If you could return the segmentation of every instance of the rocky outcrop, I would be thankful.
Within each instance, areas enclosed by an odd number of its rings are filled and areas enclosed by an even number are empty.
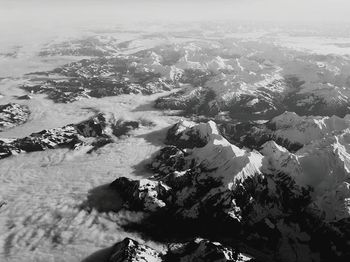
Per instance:
[[[124,240],[114,245],[113,248],[112,254],[108,261],[113,262],[149,262],[147,261],[161,262],[163,261],[161,253],[145,245],[140,244],[137,242],[129,238],[125,238]]]
[[[341,229],[349,227],[350,215],[350,208],[348,200],[350,196],[348,158],[350,151],[348,139],[350,135],[348,129],[335,136],[331,133],[293,153],[271,141],[266,142],[258,151],[238,148],[222,137],[215,123],[211,121],[199,124],[182,121],[169,130],[167,140],[170,145],[161,150],[150,166],[155,175],[147,179],[133,180],[126,178],[118,178],[110,185],[124,198],[126,209],[141,210],[163,217],[167,217],[190,224],[193,230],[198,230],[197,234],[206,234],[242,243],[265,254],[272,254],[273,259],[284,261],[344,261],[350,257],[348,240],[350,231]]]
[[[131,121],[119,119],[119,120],[112,124],[112,134],[118,137],[128,134],[131,131],[140,127],[140,122],[138,121]]]
[[[30,115],[30,111],[27,106],[24,106],[19,104],[13,103],[8,103],[10,104],[0,105],[0,132],[6,129],[11,128],[24,123],[27,121]]]
[[[16,139],[0,139],[0,159],[23,152],[30,152],[48,150],[46,149],[64,148],[77,149],[83,147],[89,147],[88,153],[109,143],[113,142],[113,135],[118,137],[123,135],[127,135],[130,131],[139,127],[138,121],[121,121],[117,122],[107,119],[105,115],[101,114],[97,114],[97,115],[85,121],[76,124],[72,124],[59,128],[48,129],[32,134],[27,137]]]
[[[108,261],[113,262],[184,262],[199,261],[222,262],[236,262],[253,261],[251,258],[236,251],[231,248],[224,247],[219,242],[211,242],[207,240],[198,238],[190,242],[174,244],[169,245],[165,253],[162,253],[147,246],[139,243],[129,238],[125,238],[124,240],[115,244],[112,249],[112,254]]]
[[[32,96],[26,94],[26,95],[19,96],[18,95],[16,99],[21,100],[28,100],[32,99]]]
[[[171,244],[165,257],[167,262],[168,261],[188,262],[193,261],[204,261],[223,262],[227,261],[234,262],[254,261],[254,259],[231,248],[226,247],[221,244],[217,242],[212,242],[205,239],[198,238],[186,243],[176,244]]]

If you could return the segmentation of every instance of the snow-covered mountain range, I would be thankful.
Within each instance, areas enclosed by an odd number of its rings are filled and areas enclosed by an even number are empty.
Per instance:
[[[150,165],[155,175],[147,179],[133,180],[118,177],[110,186],[121,193],[126,202],[124,207],[134,210],[142,210],[153,214],[164,213],[185,222],[210,226],[213,229],[206,231],[209,235],[224,229],[229,235],[215,236],[223,241],[227,237],[251,246],[262,252],[269,252],[274,247],[274,259],[285,261],[318,261],[330,258],[348,257],[348,245],[344,244],[349,237],[349,230],[341,230],[349,226],[350,211],[349,200],[350,195],[349,149],[350,130],[345,129],[337,134],[329,133],[312,141],[294,153],[272,141],[265,142],[259,150],[242,149],[230,143],[221,135],[217,126],[214,122],[195,124],[182,120],[168,131],[167,141],[169,145],[161,150]],[[275,119],[277,125],[281,125],[281,118]],[[290,121],[286,113],[284,121]],[[311,118],[304,118],[304,124]],[[312,131],[312,124],[306,132]],[[257,253],[250,253],[261,259]]]
[[[110,247],[87,257],[83,262],[224,261],[346,262],[350,257],[350,55],[297,48],[285,42],[287,37],[277,31],[247,34],[239,27],[236,32],[228,26],[201,25],[200,29],[172,31],[170,27],[161,32],[113,29],[88,34],[74,38],[58,38],[43,45],[37,44],[29,57],[29,46],[19,45],[0,54],[14,69],[29,63],[24,74],[0,77],[0,236],[0,260],[17,261],[15,257],[29,257],[30,261],[50,261],[49,253],[63,261],[79,257],[79,261],[95,249]],[[338,48],[346,48],[345,40],[330,38],[327,43]]]
[[[199,114],[213,117],[220,113],[227,113],[231,118],[243,120],[269,119],[286,111],[295,112],[302,115],[334,115],[343,116],[348,113],[350,77],[349,73],[350,65],[348,57],[333,55],[316,55],[285,48],[273,43],[263,43],[259,41],[249,41],[221,39],[214,38],[210,40],[187,41],[183,43],[161,43],[153,47],[130,54],[126,54],[121,51],[98,58],[84,59],[47,72],[40,72],[40,79],[22,86],[25,90],[37,93],[45,93],[56,102],[71,102],[80,98],[112,96],[128,93],[138,93],[149,94],[182,87],[179,91],[167,97],[161,98],[155,103],[158,108],[183,110],[187,114]],[[92,41],[94,48],[99,51],[100,39]]]

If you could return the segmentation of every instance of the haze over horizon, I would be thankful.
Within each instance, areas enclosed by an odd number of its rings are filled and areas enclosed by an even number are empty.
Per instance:
[[[256,23],[257,25],[267,22],[274,27],[287,24],[318,25],[336,24],[339,29],[345,29],[337,25],[350,23],[350,18],[347,13],[350,8],[350,3],[345,0],[312,0],[308,1],[298,0],[249,0],[245,1],[239,0],[221,0],[217,1],[201,0],[188,1],[182,0],[178,1],[162,0],[132,0],[128,1],[114,0],[78,0],[72,1],[64,0],[60,1],[52,0],[47,1],[41,0],[19,0],[15,1],[5,0],[0,0],[0,30],[1,34],[0,49],[4,50],[8,46],[26,43],[37,43],[63,35],[76,34],[85,30],[111,28],[118,25],[126,25],[130,30],[134,23],[139,22],[143,25],[154,22],[192,22],[196,21],[207,22],[226,21]]]
[[[0,0],[0,19],[7,22],[20,21],[29,21],[32,23],[47,21],[47,22],[60,21],[61,23],[94,22],[100,23],[113,21],[120,22],[147,20],[183,21],[202,20],[234,20],[257,21],[296,22],[323,22],[327,23],[350,22],[350,18],[347,11],[350,9],[350,5],[349,1],[343,0],[312,0],[308,1],[298,0],[249,0],[245,1],[239,0],[226,0],[216,1],[202,0],[186,1],[182,0],[178,1],[162,0],[134,0],[128,1],[114,0],[91,0],[59,1],[51,0],[47,1],[41,0],[20,0],[16,1]]]

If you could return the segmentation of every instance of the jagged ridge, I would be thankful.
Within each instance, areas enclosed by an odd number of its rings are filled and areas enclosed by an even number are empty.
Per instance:
[[[198,124],[182,121],[169,130],[168,141],[171,145],[162,149],[151,165],[156,175],[148,179],[132,180],[125,178],[118,178],[110,185],[125,198],[127,208],[156,213],[161,212],[185,221],[195,221],[200,224],[207,223],[210,228],[226,228],[227,238],[237,239],[263,252],[272,252],[276,259],[286,261],[326,261],[330,259],[337,261],[349,256],[347,241],[350,231],[338,231],[350,222],[349,204],[348,199],[350,194],[348,165],[347,160],[349,131],[345,130],[342,134],[335,137],[331,135],[326,139],[317,140],[293,154],[286,149],[271,141],[264,144],[260,151],[241,149],[231,144],[221,136],[214,122]]]
[[[109,261],[112,262],[166,262],[188,262],[193,261],[230,262],[236,262],[253,261],[252,259],[230,248],[225,247],[216,242],[211,242],[207,240],[198,238],[186,243],[170,244],[164,254],[147,246],[139,243],[129,238],[127,238],[122,241],[115,244],[113,247]]]
[[[89,119],[76,124],[71,124],[60,128],[56,128],[45,130],[32,134],[27,137],[16,139],[0,139],[0,159],[23,152],[27,152],[42,151],[47,149],[62,148],[64,147],[72,149],[76,149],[85,146],[90,148],[88,152],[95,150],[105,145],[113,142],[112,134],[118,137],[128,134],[132,130],[138,128],[140,124],[138,121],[127,121],[123,120],[115,121],[108,120],[104,114],[100,113]]]

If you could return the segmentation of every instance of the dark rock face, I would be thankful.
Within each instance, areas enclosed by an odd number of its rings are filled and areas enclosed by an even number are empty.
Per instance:
[[[171,172],[178,171],[184,171],[187,166],[185,157],[187,156],[186,152],[175,146],[169,146],[161,149],[159,154],[155,157],[151,165],[150,164],[150,168],[154,170],[158,173],[162,175],[165,175]]]
[[[138,121],[131,121],[119,120],[114,124],[112,125],[113,133],[114,135],[118,137],[127,134],[132,130],[139,128],[140,124]]]
[[[179,122],[169,129],[169,130],[166,137],[166,143],[172,145],[173,145],[179,148],[186,148],[203,147],[206,143],[206,137],[201,137],[198,130],[189,128],[191,127],[191,123],[187,122]],[[186,132],[181,132],[184,131]]]
[[[239,122],[237,123],[223,122],[218,125],[223,135],[227,139],[232,143],[236,145],[241,147],[245,147],[258,150],[265,143],[269,141],[274,141],[278,144],[288,149],[289,151],[294,152],[303,147],[303,144],[295,141],[290,141],[289,139],[280,137],[274,132],[275,130],[273,122],[271,121],[265,123],[261,123],[253,121],[247,122]]]
[[[6,129],[11,128],[24,123],[27,121],[30,115],[30,111],[29,111],[28,107],[14,103],[8,103],[10,104],[0,105],[0,132]]]
[[[324,218],[323,212],[313,195],[314,187],[296,183],[298,174],[303,167],[295,160],[295,156],[272,141],[265,143],[260,153],[256,151],[246,151],[231,144],[224,139],[213,122],[197,125],[180,122],[169,130],[168,137],[169,145],[161,150],[150,166],[155,175],[147,179],[133,180],[126,178],[118,178],[110,185],[125,199],[125,208],[145,211],[155,216],[172,219],[178,223],[191,225],[182,227],[207,236],[244,244],[250,248],[252,256],[265,261],[267,256],[270,260],[294,262],[301,261],[345,261],[350,257],[348,240],[350,231],[341,229],[349,226],[349,222],[342,219],[335,223]],[[177,227],[177,231],[182,229]]]
[[[34,133],[27,137],[23,138],[4,141],[0,140],[1,146],[1,158],[7,157],[15,153],[26,152],[42,151],[47,149],[51,149],[63,147],[74,148],[84,144],[84,138],[92,137],[101,138],[108,136],[102,133],[106,124],[105,119],[101,114],[88,120],[75,125],[70,125],[60,128],[49,129],[36,133]]]
[[[113,142],[112,134],[110,130],[112,130],[115,136],[123,135],[138,127],[137,122],[131,124],[122,122],[120,125],[115,125],[115,123],[111,123],[103,114],[97,114],[97,115],[85,121],[76,124],[72,124],[59,128],[50,129],[31,134],[30,136],[18,139],[12,139],[0,140],[0,159],[22,152],[27,152],[42,151],[47,149],[64,148],[74,149],[83,146],[88,146],[92,148],[88,152],[95,150],[105,145]],[[123,132],[115,133],[114,131],[116,128],[123,129]]]
[[[119,192],[122,198],[126,199],[126,205],[132,209],[138,210],[142,210],[155,211],[160,209],[166,206],[166,203],[163,201],[170,195],[166,193],[169,191],[169,187],[158,181],[150,180],[144,179],[146,180],[134,181],[123,177],[118,180],[114,181],[111,185],[112,188]]]
[[[253,261],[252,259],[230,248],[225,247],[216,242],[211,242],[207,240],[198,238],[190,242],[169,245],[168,249],[165,253],[161,253],[145,245],[140,244],[134,240],[126,237],[124,240],[114,245],[112,254],[109,260],[111,262],[188,262],[192,261],[215,262],[236,262]]]

